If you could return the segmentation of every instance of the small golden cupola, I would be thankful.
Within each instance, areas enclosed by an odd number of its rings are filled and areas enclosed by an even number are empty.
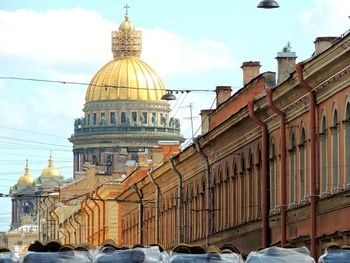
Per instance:
[[[34,179],[30,174],[28,162],[28,158],[26,161],[26,164],[24,176],[23,174],[18,180],[17,185],[26,186],[30,186],[34,185]]]
[[[61,176],[61,175],[60,171],[53,166],[53,161],[51,151],[50,153],[48,163],[48,167],[42,170],[41,175],[41,176],[48,177]]]
[[[121,23],[119,27],[119,31],[135,31],[135,27],[133,23],[130,20],[129,22],[128,11],[129,6],[127,4],[125,7],[126,11],[125,16],[125,21]]]

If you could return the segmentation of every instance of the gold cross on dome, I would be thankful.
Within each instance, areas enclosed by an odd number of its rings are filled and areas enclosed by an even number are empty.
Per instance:
[[[130,7],[130,5],[129,7],[127,3],[124,7],[126,11],[125,13],[126,17],[128,14],[128,10]]]

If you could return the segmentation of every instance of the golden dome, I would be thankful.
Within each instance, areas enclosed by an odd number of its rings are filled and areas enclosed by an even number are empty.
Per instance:
[[[85,98],[86,102],[92,101],[111,100],[161,100],[161,96],[165,94],[165,87],[157,73],[147,64],[137,57],[130,56],[132,57],[123,57],[112,60],[102,67],[93,78],[87,90]]]
[[[48,162],[48,167],[42,170],[41,175],[42,176],[61,176],[61,174],[59,170],[55,168],[54,169],[51,153],[50,154]]]
[[[30,174],[28,164],[28,160],[26,160],[26,164],[25,171],[24,175],[19,178],[17,184],[20,185],[33,185],[34,181],[34,179]]]
[[[120,24],[119,29],[121,31],[135,31],[135,27],[133,23],[128,20],[128,16],[126,14],[125,19],[125,21]]]

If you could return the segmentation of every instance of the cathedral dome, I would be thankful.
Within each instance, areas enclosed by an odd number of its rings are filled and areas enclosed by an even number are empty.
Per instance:
[[[51,154],[50,154],[48,162],[48,167],[46,167],[46,168],[42,170],[41,175],[41,176],[48,177],[61,176],[61,175],[60,171],[53,166],[53,162]]]
[[[142,32],[135,30],[135,26],[128,20],[128,14],[126,10],[125,19],[120,25],[118,31],[112,31],[112,50],[114,59],[103,66],[92,79],[86,93],[85,101],[89,102],[115,100],[151,101],[165,102],[160,99],[166,92],[163,82],[153,68],[140,59],[140,55],[142,50]]]
[[[120,24],[119,29],[121,31],[135,31],[135,27],[133,23],[128,20],[128,16],[125,16],[125,21]]]
[[[28,161],[27,160],[26,165],[24,176],[23,174],[18,180],[17,185],[28,186],[30,186],[34,184],[34,179],[30,174],[28,165]]]
[[[92,79],[86,93],[85,102],[107,100],[161,100],[162,95],[165,93],[165,88],[163,83],[157,73],[147,64],[137,57],[130,56],[112,60],[102,67]]]

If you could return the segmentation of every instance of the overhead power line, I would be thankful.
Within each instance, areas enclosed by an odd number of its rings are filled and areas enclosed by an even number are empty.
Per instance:
[[[17,174],[23,174],[23,171],[18,171],[20,172],[16,171],[18,172],[0,172],[0,175],[4,175]],[[66,166],[64,167],[55,167],[56,169],[61,170],[71,168],[73,168],[73,166]],[[38,170],[36,169],[34,170],[29,170],[32,172],[41,172],[42,170],[43,169]],[[1,180],[7,181],[10,179],[0,179]]]
[[[60,147],[71,148],[70,146],[66,145],[59,144],[45,143],[36,141],[28,140],[27,140],[16,138],[5,136],[0,136],[0,138],[3,138],[8,140],[12,140],[17,142],[18,141],[31,143],[43,145],[47,145]]]
[[[10,155],[9,152],[0,152],[0,155],[4,155],[9,156],[9,155],[13,156],[21,156],[29,158],[28,157],[28,156],[36,158],[40,158],[40,159],[44,157],[41,155],[24,154],[18,153],[12,153],[11,151]],[[67,160],[67,158],[60,158],[55,156],[54,159],[55,161],[60,160]]]
[[[64,81],[58,80],[43,79],[35,78],[15,77],[9,76],[0,76],[0,79],[9,80],[31,81],[36,82],[54,83],[65,84],[81,85],[86,86],[102,87],[107,88],[111,87],[112,88],[118,88],[124,89],[122,88],[129,89],[135,89],[140,90],[138,89],[151,90],[159,90],[157,89],[144,88],[134,87],[123,86],[107,85],[101,85],[93,84],[85,82]],[[165,91],[177,93],[201,92],[215,92],[215,90],[195,89],[197,90],[187,89],[165,89]]]
[[[16,131],[22,132],[35,134],[40,135],[48,136],[53,137],[64,139],[66,140],[67,138],[63,136],[61,136],[50,134],[38,132],[37,131],[27,130],[15,128],[0,126],[0,129],[2,129]]]

